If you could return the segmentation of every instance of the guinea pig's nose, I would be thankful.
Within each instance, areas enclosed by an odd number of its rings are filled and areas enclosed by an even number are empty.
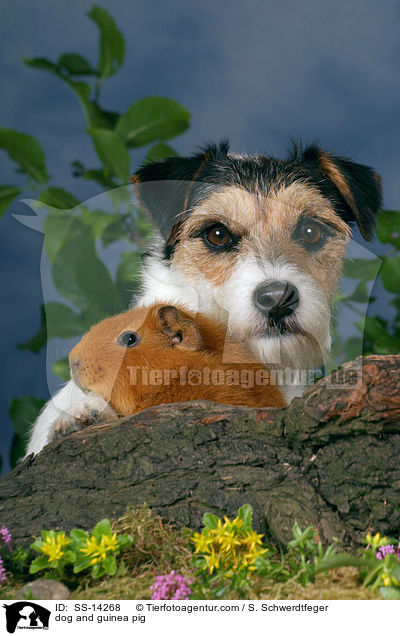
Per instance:
[[[297,288],[289,282],[283,281],[273,281],[259,286],[254,293],[254,302],[256,306],[262,313],[276,322],[278,322],[283,318],[292,314],[299,304],[299,294]]]

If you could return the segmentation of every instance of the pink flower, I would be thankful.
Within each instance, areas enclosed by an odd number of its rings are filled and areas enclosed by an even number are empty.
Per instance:
[[[3,561],[0,556],[0,584],[2,584],[6,579],[6,572]]]
[[[7,544],[11,551],[11,549],[10,544],[12,539],[12,535],[11,533],[6,526],[3,525],[0,529],[0,539],[1,539]]]
[[[154,582],[150,587],[150,589],[153,593],[152,600],[187,600],[192,591],[189,586],[193,581],[188,581],[181,575],[172,570],[168,575],[157,575]]]
[[[399,543],[396,548],[395,545],[391,544],[382,546],[378,549],[376,553],[376,557],[381,560],[387,555],[392,554],[396,554],[400,564],[400,540]]]

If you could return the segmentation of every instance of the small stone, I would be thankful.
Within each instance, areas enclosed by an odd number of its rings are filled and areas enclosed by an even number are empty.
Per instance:
[[[24,585],[18,592],[17,597],[19,599],[44,600],[65,600],[69,598],[70,594],[70,590],[63,584],[58,581],[41,578]]]

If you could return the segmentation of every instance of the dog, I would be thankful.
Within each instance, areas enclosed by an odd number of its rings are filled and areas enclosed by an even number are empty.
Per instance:
[[[304,373],[320,367],[331,345],[330,328],[332,299],[340,278],[345,250],[355,223],[365,239],[370,241],[382,200],[381,177],[370,168],[327,152],[315,143],[304,147],[297,143],[293,144],[285,160],[261,155],[240,155],[229,152],[229,144],[224,141],[218,144],[209,144],[191,157],[172,157],[143,165],[132,178],[140,204],[146,209],[160,231],[160,236],[155,238],[143,262],[140,305],[144,307],[156,303],[185,306],[190,311],[199,311],[226,325],[228,334],[245,343],[254,356],[272,369],[286,372],[280,387],[288,403],[305,389]],[[56,431],[70,426],[71,421],[97,418],[100,411],[106,420],[108,404],[97,396],[83,393],[71,380],[44,409],[34,426],[26,454],[37,452],[52,439]]]

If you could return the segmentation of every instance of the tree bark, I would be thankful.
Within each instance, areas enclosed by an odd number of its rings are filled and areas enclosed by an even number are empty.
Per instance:
[[[353,543],[368,530],[398,537],[400,525],[400,356],[367,356],[344,365],[341,373],[360,372],[362,381],[351,388],[342,385],[343,375],[335,374],[319,381],[286,409],[257,409],[196,402],[157,406],[115,423],[91,426],[51,443],[36,457],[31,456],[0,480],[0,522],[9,528],[18,544],[28,546],[33,535],[39,535],[42,528],[69,530],[74,527],[90,529],[103,517],[118,518],[129,505],[146,503],[166,521],[199,530],[204,512],[233,516],[241,505],[248,502],[253,506],[256,529],[275,542],[286,543],[290,538],[294,519],[303,527],[313,524],[324,542],[336,537],[346,544]]]

